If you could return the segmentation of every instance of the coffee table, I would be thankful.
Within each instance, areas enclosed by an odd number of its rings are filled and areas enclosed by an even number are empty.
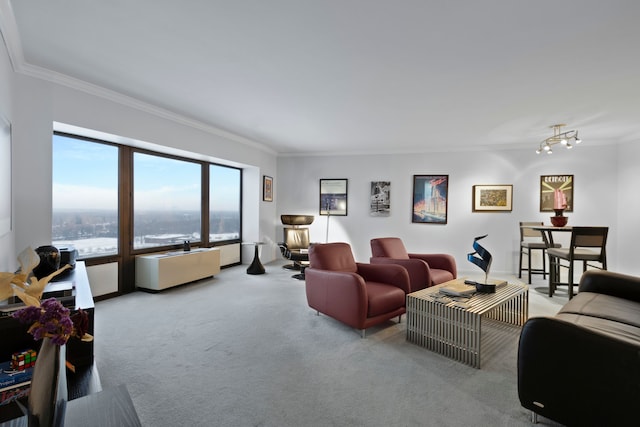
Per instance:
[[[407,340],[450,358],[479,369],[481,365],[482,351],[481,338],[483,320],[488,319],[522,327],[528,317],[528,286],[521,284],[508,284],[498,287],[495,293],[477,293],[464,302],[441,302],[439,289],[450,284],[456,280],[408,294],[406,303],[407,321]]]

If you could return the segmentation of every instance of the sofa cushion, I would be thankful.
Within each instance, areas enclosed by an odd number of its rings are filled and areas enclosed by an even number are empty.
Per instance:
[[[338,242],[332,243],[315,245],[311,245],[309,249],[309,255],[310,267],[322,270],[349,272],[353,273],[357,272],[357,266],[350,247],[347,243]]]
[[[625,323],[621,323],[613,320],[570,313],[559,313],[556,318],[585,328],[597,333],[602,334],[617,340],[626,342],[640,348],[640,328]]]
[[[376,282],[366,282],[368,301],[368,312],[367,317],[371,318],[379,315],[388,313],[405,305],[405,292],[401,289],[387,284]]]
[[[570,314],[581,315],[593,318],[604,319],[629,325],[633,327],[640,328],[640,303],[626,299],[608,295],[588,292],[580,292],[563,306],[558,314]]]
[[[403,243],[400,238],[380,238],[376,239],[372,239],[370,243],[373,257],[384,257],[396,259],[409,259],[409,256]]]

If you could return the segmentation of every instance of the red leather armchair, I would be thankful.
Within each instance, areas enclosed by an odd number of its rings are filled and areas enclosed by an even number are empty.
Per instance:
[[[409,289],[409,276],[405,269],[397,265],[374,265],[355,262],[350,246],[346,243],[313,244],[309,250],[310,265],[305,272],[306,295],[309,306],[317,311],[333,318],[361,331],[363,339],[366,329],[398,316],[401,322],[401,315],[405,313],[405,295]]]
[[[400,265],[407,270],[410,278],[410,293],[457,278],[457,269],[455,260],[452,255],[444,254],[420,254],[408,253],[401,239],[393,237],[371,239],[370,243],[372,252],[372,256],[369,261],[373,264],[395,264]]]

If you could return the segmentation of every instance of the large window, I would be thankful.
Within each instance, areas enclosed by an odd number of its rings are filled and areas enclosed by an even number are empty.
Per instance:
[[[118,254],[118,147],[57,134],[53,135],[52,210],[52,241],[55,246],[62,247],[73,245],[78,251],[80,257],[85,258]]]
[[[136,152],[133,157],[133,201],[134,223],[133,249],[138,249],[176,244],[186,241],[201,242],[201,165],[197,163],[154,155]]]
[[[197,246],[207,247],[238,243],[241,239],[242,195],[242,169],[133,147],[55,131],[52,142],[53,153],[52,192],[53,201],[52,220],[52,244],[58,247],[73,246],[78,250],[80,259],[90,259],[90,265],[113,262],[114,258],[128,266],[133,258],[141,253],[181,249],[185,240]],[[123,290],[132,283],[131,270],[125,268],[119,284]]]
[[[239,169],[211,164],[209,171],[210,180],[209,187],[209,241],[214,242],[224,240],[231,240],[240,239],[241,223],[240,213],[241,199],[241,172]]]

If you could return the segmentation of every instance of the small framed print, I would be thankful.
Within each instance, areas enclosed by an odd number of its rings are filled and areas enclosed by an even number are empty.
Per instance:
[[[474,185],[472,197],[473,201],[473,212],[508,212],[512,211],[512,185]]]
[[[390,187],[391,183],[388,181],[371,181],[370,200],[370,215],[377,217],[386,217],[390,216]]]
[[[272,202],[273,200],[273,178],[268,176],[263,176],[263,201]]]
[[[347,198],[348,194],[347,191],[348,179],[320,179],[320,198],[319,215],[347,216]]]
[[[412,223],[426,223],[447,224],[448,189],[449,175],[414,175],[413,190]]]

